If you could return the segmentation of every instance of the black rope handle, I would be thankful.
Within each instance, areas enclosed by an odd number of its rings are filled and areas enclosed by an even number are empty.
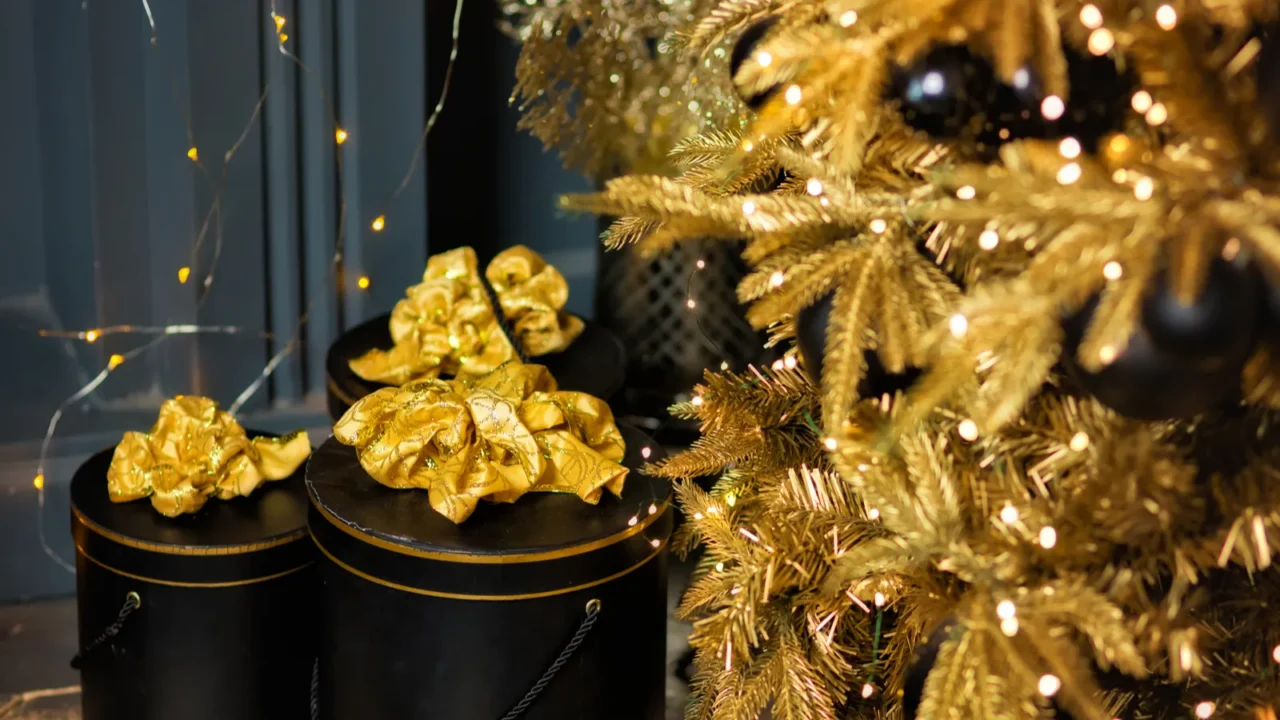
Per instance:
[[[546,688],[558,672],[568,661],[581,644],[596,622],[601,608],[601,602],[597,599],[591,599],[586,606],[586,616],[578,629],[555,660],[519,702],[503,716],[501,720],[514,720],[524,713],[528,708]]]
[[[318,720],[319,716],[319,657],[314,661],[310,692],[310,713],[311,720]]]
[[[125,601],[116,618],[102,633],[89,643],[78,653],[74,656],[70,662],[71,667],[76,670],[80,670],[86,658],[110,639],[119,634],[130,615],[143,604],[138,593],[132,591],[126,594]]]
[[[516,355],[522,364],[528,364],[528,357],[516,332],[505,315],[496,292],[482,272],[480,272],[480,281],[493,308],[494,315],[501,329],[508,339],[513,348]]]

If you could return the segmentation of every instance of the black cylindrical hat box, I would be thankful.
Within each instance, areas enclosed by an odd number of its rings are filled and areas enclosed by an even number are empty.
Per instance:
[[[97,453],[78,469],[71,483],[72,531],[77,553],[77,593],[83,720],[303,720],[310,717],[310,689],[315,659],[317,577],[314,547],[306,532],[306,497],[302,468],[289,478],[266,483],[252,495],[227,501],[212,499],[197,513],[171,518],[160,515],[147,500],[116,504],[108,496],[107,471],[115,448]]]
[[[623,426],[629,473],[621,499],[607,494],[594,506],[569,493],[528,493],[512,503],[481,503],[472,516],[458,526],[431,509],[426,491],[388,489],[370,478],[360,466],[355,451],[331,438],[314,453],[307,468],[311,532],[321,553],[323,615],[318,682],[319,719],[399,720],[409,718],[560,720],[662,720],[664,712],[667,541],[672,522],[670,483],[636,473],[650,441],[642,433]]]
[[[560,381],[559,389],[586,393],[607,400],[622,387],[627,359],[625,348],[614,334],[596,323],[584,320],[584,330],[565,351],[530,358],[531,362],[543,365]],[[330,347],[326,355],[327,399],[330,417],[336,422],[356,401],[388,385],[365,380],[354,373],[348,363],[373,349],[388,350],[394,346],[389,327],[390,313],[371,319],[344,332]]]

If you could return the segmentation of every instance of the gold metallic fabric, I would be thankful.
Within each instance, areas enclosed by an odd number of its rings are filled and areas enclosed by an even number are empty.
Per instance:
[[[351,369],[364,380],[396,385],[443,375],[483,375],[514,357],[514,349],[503,333],[479,276],[475,252],[467,246],[430,257],[421,283],[409,288],[406,295],[393,309],[389,328],[395,346],[389,350],[375,349],[349,362]],[[499,253],[486,269],[486,276],[527,355],[536,356],[563,350],[583,331],[583,321],[562,311],[568,297],[568,286],[561,273],[528,247],[517,246]]]
[[[527,492],[569,492],[594,505],[605,490],[620,496],[628,470],[620,464],[626,447],[606,402],[585,393],[558,391],[555,379],[543,366],[510,362],[483,376],[463,376],[452,380],[428,379],[393,388],[384,388],[356,402],[333,427],[337,441],[355,447],[362,467],[377,482],[395,489],[427,489],[431,507],[457,524],[467,519],[481,500],[511,503]]]
[[[263,437],[249,439],[245,431],[233,417],[208,398],[193,396],[178,396],[163,403],[156,422],[148,433],[126,432],[117,446],[107,474],[109,496],[113,502],[127,502],[150,497],[153,507],[164,516],[172,517],[199,511],[211,496],[225,500],[249,495],[265,482],[290,477],[309,455],[312,450],[307,433],[300,430],[279,438]]]

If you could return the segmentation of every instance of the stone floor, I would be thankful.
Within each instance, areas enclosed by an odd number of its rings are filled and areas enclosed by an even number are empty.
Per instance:
[[[76,651],[75,603],[73,599],[58,599],[26,604],[0,606],[0,720],[79,720],[78,675],[67,664]],[[671,618],[668,623],[668,642],[667,720],[680,720],[686,697],[686,684],[671,674],[677,660],[686,647],[687,624]],[[688,566],[673,562],[669,588],[669,606],[673,608],[687,581]]]

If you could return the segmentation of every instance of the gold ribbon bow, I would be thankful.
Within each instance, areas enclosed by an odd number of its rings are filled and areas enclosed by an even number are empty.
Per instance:
[[[431,506],[457,524],[471,515],[481,498],[497,502],[512,502],[527,492],[573,492],[590,505],[598,502],[604,489],[620,496],[628,470],[619,463],[626,447],[606,402],[585,393],[560,391],[545,367],[511,362],[484,376],[424,380],[396,388],[384,388],[356,402],[333,427],[337,441],[355,447],[361,465],[377,482],[395,489],[426,488]]]
[[[250,440],[237,421],[208,398],[193,396],[177,396],[162,405],[156,422],[148,433],[126,432],[115,450],[107,475],[109,495],[113,502],[128,502],[150,496],[153,507],[163,515],[173,517],[200,510],[211,495],[223,500],[249,495],[265,482],[289,477],[309,456],[311,448],[307,432],[300,430],[279,438],[258,437]]]
[[[421,284],[410,287],[392,311],[390,326],[394,347],[389,350],[374,349],[348,363],[352,370],[365,380],[395,385],[442,375],[486,374],[514,357],[514,349],[502,331],[478,274],[476,254],[470,247],[465,247],[430,256]],[[568,286],[562,275],[537,253],[522,245],[502,251],[489,265],[485,274],[527,355],[537,356],[563,350],[583,331],[583,321],[562,311],[568,297]]]

